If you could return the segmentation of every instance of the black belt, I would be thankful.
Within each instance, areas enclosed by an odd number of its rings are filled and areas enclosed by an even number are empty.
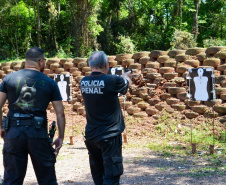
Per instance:
[[[14,118],[10,118],[9,121],[9,126],[30,126],[35,125],[33,123],[33,119],[32,118],[28,119],[22,119]]]
[[[12,117],[10,117],[9,122],[9,127],[24,126],[35,126],[34,119],[32,118],[23,119]],[[44,122],[42,125],[42,127],[46,128],[47,126],[47,122]]]

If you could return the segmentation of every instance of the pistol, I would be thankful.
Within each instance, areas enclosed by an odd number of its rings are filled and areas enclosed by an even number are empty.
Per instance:
[[[49,137],[49,142],[52,143],[53,143],[53,139],[55,134],[56,129],[56,125],[55,121],[53,121],[51,127],[49,131],[49,135],[48,133]]]

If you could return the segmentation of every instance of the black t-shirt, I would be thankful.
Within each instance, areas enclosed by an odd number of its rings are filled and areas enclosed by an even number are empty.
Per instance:
[[[86,139],[91,140],[98,141],[107,138],[119,135],[121,133],[122,133],[125,127],[124,121],[120,105],[118,98],[118,93],[126,94],[128,87],[128,81],[119,76],[113,75],[106,75],[102,73],[98,72],[91,72],[93,73],[89,76],[84,77],[81,81],[81,91],[83,98],[85,106],[87,123],[85,133]]]
[[[0,91],[7,94],[9,113],[8,111],[8,116],[12,116],[16,113],[27,114],[32,114],[36,116],[46,117],[46,110],[49,102],[54,101],[58,101],[62,100],[60,92],[58,87],[55,81],[44,74],[38,71],[27,69],[23,69],[16,72],[9,74],[5,77],[0,85]]]

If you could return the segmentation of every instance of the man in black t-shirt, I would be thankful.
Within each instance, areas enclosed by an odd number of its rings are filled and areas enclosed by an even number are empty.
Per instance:
[[[107,56],[103,51],[99,51],[92,54],[89,60],[89,64],[92,70],[91,75],[84,77],[81,81],[81,91],[85,106],[87,123],[85,133],[85,143],[89,152],[89,156],[91,172],[95,185],[118,185],[120,177],[123,173],[122,154],[122,139],[121,134],[125,127],[124,120],[118,98],[118,93],[126,94],[130,80],[130,73],[124,73],[122,77],[114,75],[107,75],[109,67]]]
[[[40,185],[56,185],[57,183],[54,166],[56,161],[56,156],[62,146],[64,136],[65,122],[64,107],[63,109],[62,98],[59,89],[55,81],[42,73],[45,65],[44,51],[40,48],[34,47],[27,51],[26,56],[25,69],[9,74],[5,77],[0,85],[0,129],[1,137],[4,138],[3,156],[4,164],[4,185],[22,185],[26,172],[27,166],[28,154],[30,155],[37,179]],[[52,103],[56,113],[59,135],[57,139],[52,143],[55,145],[55,149],[50,145],[47,130],[47,115],[46,110],[50,101]],[[8,106],[9,110],[7,115],[8,121],[8,130],[3,131],[1,127],[2,119],[2,108],[6,101],[8,99]]]

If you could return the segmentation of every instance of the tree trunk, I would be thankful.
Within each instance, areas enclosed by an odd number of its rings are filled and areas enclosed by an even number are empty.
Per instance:
[[[174,4],[173,15],[173,26],[176,27],[177,25],[178,9],[178,5],[177,0],[176,0]]]
[[[179,24],[179,28],[181,31],[182,19],[182,0],[179,0],[178,4],[179,8],[179,18],[180,16]]]
[[[17,29],[15,30],[15,34],[16,48],[16,53],[18,59],[19,56],[18,46],[17,33]]]
[[[15,39],[16,49],[16,53],[18,59],[19,56],[18,45],[17,32],[18,31],[17,27],[17,23],[15,25],[16,30],[15,28]],[[17,21],[18,23],[18,12],[16,13],[17,17]],[[18,5],[17,1],[15,0],[16,6]],[[16,11],[18,11],[18,6],[17,9]]]
[[[168,16],[169,12],[169,2],[168,0],[166,4],[165,2],[166,14],[166,30],[168,30],[169,24],[169,14]]]
[[[199,4],[199,0],[194,0],[195,10],[196,10],[194,14],[193,21],[193,27],[194,39],[197,40],[198,32],[198,14]]]
[[[34,14],[34,22],[36,28],[36,9],[35,0],[33,0],[33,4]]]
[[[37,0],[37,6],[38,20],[38,36],[37,40],[38,42],[38,46],[41,47],[41,22],[40,17],[39,4],[39,0]]]
[[[60,15],[60,2],[61,1],[57,0],[58,12],[58,19]]]
[[[74,43],[75,48],[76,56],[83,56],[87,53],[83,52],[91,45],[89,45],[90,41],[88,41],[92,38],[89,38],[88,21],[89,16],[93,13],[92,10],[93,7],[90,4],[88,0],[79,0],[73,1],[71,0],[70,3],[71,6],[70,6],[73,18],[74,18],[74,23],[72,24],[73,28],[73,30],[72,34],[75,40]]]

